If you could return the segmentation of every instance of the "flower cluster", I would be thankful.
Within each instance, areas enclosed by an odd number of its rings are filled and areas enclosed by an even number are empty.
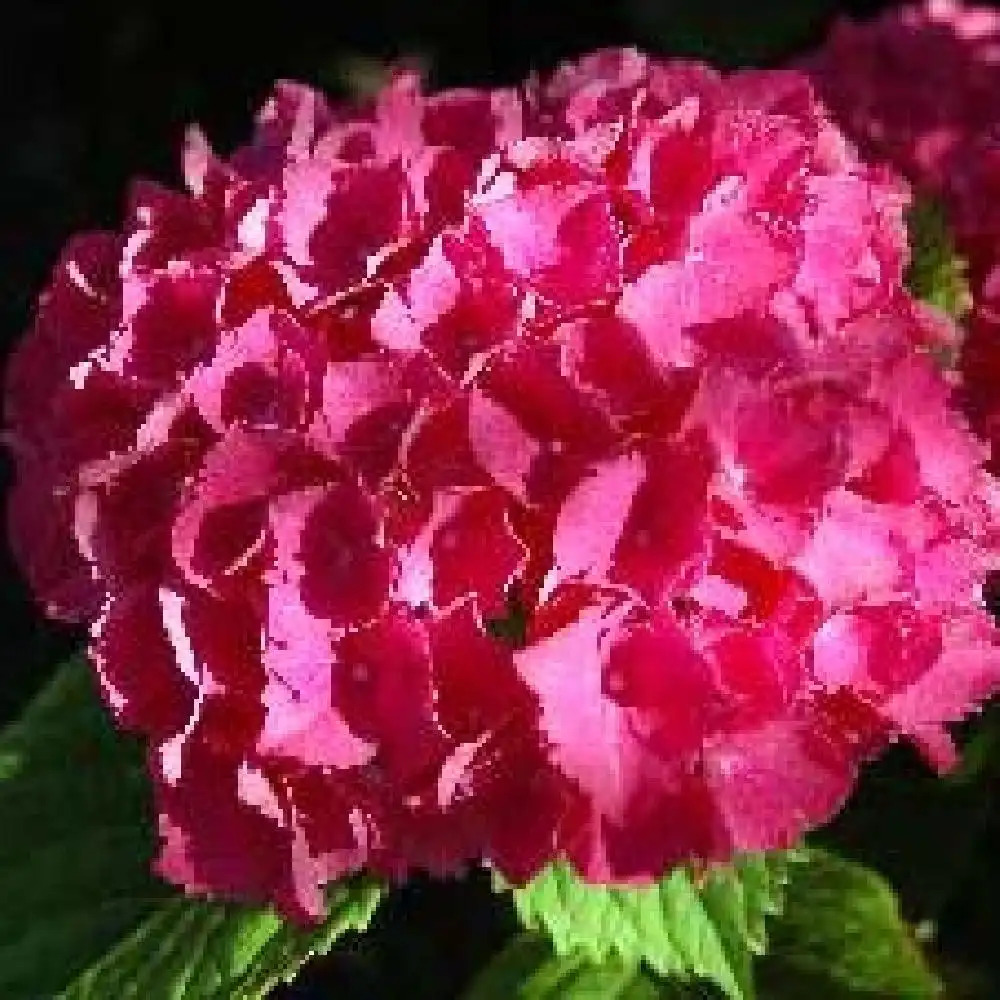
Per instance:
[[[1000,71],[1000,11],[953,0],[927,0],[887,11],[870,23],[839,22],[825,47],[802,64],[840,125],[871,159],[886,162],[903,173],[920,191],[942,201],[960,253],[967,259],[973,304],[961,358],[963,408],[977,431],[994,446],[990,470],[1000,472],[1000,395],[996,388],[1000,365]]]
[[[1000,83],[1000,15],[991,8],[966,5],[959,0],[924,0],[890,9],[873,21],[856,23],[846,19],[839,21],[822,49],[802,62],[824,101],[836,113],[839,122],[869,158],[890,160],[915,182],[943,192],[954,184],[954,172],[965,173],[970,165],[969,151],[998,124],[996,96]]]
[[[888,172],[863,165],[796,72],[720,75],[697,63],[658,63],[631,51],[603,51],[515,91],[459,90],[426,97],[413,76],[400,73],[367,107],[331,107],[309,89],[281,84],[259,117],[252,143],[223,160],[193,131],[184,152],[187,194],[136,184],[123,233],[83,235],[68,245],[7,378],[18,483],[10,510],[13,539],[38,592],[54,615],[95,621],[91,653],[106,700],[121,724],[147,736],[162,839],[158,870],[190,890],[269,899],[300,919],[322,912],[322,883],[363,866],[396,877],[417,866],[443,873],[482,857],[517,881],[562,854],[589,880],[648,880],[677,862],[787,844],[829,816],[849,793],[858,765],[900,735],[913,739],[940,765],[951,758],[943,723],[957,718],[998,686],[1000,654],[976,585],[992,564],[989,522],[996,508],[979,445],[947,407],[949,388],[932,357],[952,333],[904,292],[906,190]]]

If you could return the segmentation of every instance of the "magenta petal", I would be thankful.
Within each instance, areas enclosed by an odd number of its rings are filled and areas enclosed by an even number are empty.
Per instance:
[[[553,544],[554,563],[548,581],[550,587],[573,580],[600,582],[610,576],[614,555],[637,494],[646,476],[646,463],[640,455],[630,454],[609,461],[590,469],[560,510],[556,521]]]
[[[50,470],[36,463],[23,461],[16,465],[16,480],[7,497],[6,524],[11,551],[25,575],[36,598],[49,616],[69,621],[81,621],[97,616],[103,599],[103,586],[79,548],[73,533],[73,499],[57,492],[59,480]]]
[[[692,646],[690,640],[668,614],[662,614],[641,627],[635,626],[611,646],[604,667],[604,689],[616,703],[636,710],[636,723],[648,745],[667,758],[694,753],[700,748],[711,725],[721,699],[707,662]]]
[[[524,682],[538,699],[541,711],[540,726],[550,747],[554,763],[567,777],[577,783],[600,815],[621,821],[632,796],[639,790],[642,774],[639,762],[645,753],[631,729],[631,711],[619,705],[606,692],[603,677],[603,642],[620,628],[624,611],[591,607],[572,624],[518,653],[514,661]]]
[[[448,391],[444,378],[422,357],[389,353],[328,364],[322,382],[322,403],[309,435],[319,449],[336,459],[348,462],[370,483],[375,484],[400,461],[407,433],[416,422],[419,407],[429,405]]]
[[[844,468],[843,428],[844,404],[832,396],[821,383],[775,393],[767,398],[749,398],[738,408],[735,418],[735,459],[744,471],[746,485],[764,503],[812,506],[840,481]]]
[[[111,357],[116,369],[146,384],[166,388],[176,383],[179,375],[189,373],[196,364],[208,360],[216,345],[218,334],[215,316],[216,303],[221,287],[221,276],[212,269],[187,266],[149,276],[144,274],[131,277],[123,287],[125,326],[123,333],[113,346]]]
[[[444,608],[459,600],[474,596],[482,613],[500,615],[505,611],[507,590],[525,564],[526,551],[512,527],[508,514],[508,503],[499,491],[483,491],[469,494],[461,498],[437,526],[430,547],[430,557],[433,564],[434,602],[437,607]]]
[[[302,850],[274,785],[257,768],[212,752],[195,738],[186,742],[178,751],[154,753],[151,759],[160,818],[161,850],[155,866],[161,876],[184,887],[189,892],[208,892],[231,898],[273,900],[283,912],[300,922],[313,922],[323,914],[323,900],[317,883],[318,871]]]
[[[535,700],[514,671],[513,652],[508,645],[498,642],[488,635],[472,604],[467,602],[429,626],[438,719],[443,729],[455,740],[465,743],[474,742],[485,734],[509,727],[514,723],[535,715]]]
[[[595,403],[564,373],[561,352],[556,344],[534,345],[533,349],[521,344],[490,359],[477,380],[477,390],[470,404],[470,434],[473,448],[485,471],[517,497],[548,508],[565,497],[589,462],[604,457],[614,446],[616,437],[608,420]]]
[[[271,515],[279,544],[279,565],[289,559],[289,573],[297,574],[303,603],[312,614],[341,627],[367,621],[376,616],[387,600],[395,569],[394,557],[380,541],[380,525],[372,503],[353,484],[343,483],[329,486],[321,495],[304,499],[303,504],[285,504]],[[285,540],[285,531],[292,532],[289,541]]]
[[[179,607],[175,595],[146,586],[134,589],[113,600],[96,627],[90,652],[105,698],[121,725],[160,740],[183,730],[193,712],[199,684],[194,664],[189,665],[190,677],[177,664],[181,652],[173,644],[181,624],[178,618]]]
[[[406,180],[400,169],[394,166],[360,168],[330,163],[315,158],[287,166],[283,176],[283,198],[276,220],[287,257],[299,267],[306,283],[327,295],[345,291],[368,277],[374,257],[388,244],[393,244],[404,234],[407,205]]]
[[[29,423],[43,412],[51,391],[65,378],[68,370],[85,359],[90,351],[105,344],[115,322],[115,311],[120,293],[116,286],[116,268],[120,246],[118,237],[110,233],[89,233],[76,236],[66,245],[54,270],[47,290],[40,302],[33,329],[17,344],[6,365],[5,375],[6,411],[9,424],[29,432]]]
[[[635,496],[613,553],[610,580],[633,589],[654,604],[660,600],[667,583],[678,581],[705,557],[707,544],[707,484],[713,470],[711,453],[703,440],[694,439],[680,443],[652,448],[646,460],[646,475]]]
[[[187,259],[191,255],[212,246],[220,238],[215,220],[198,201],[150,181],[140,180],[133,182],[129,194],[127,229],[130,235],[125,252],[125,266],[128,273],[132,274],[166,268],[173,262]]]
[[[505,265],[545,302],[563,311],[593,300],[604,301],[617,290],[620,280],[620,255],[611,208],[605,191],[591,188],[552,188],[540,186],[524,192],[516,192],[505,198],[481,203],[475,209],[474,222],[482,225],[486,239],[502,253]]]
[[[162,441],[152,443],[146,451],[132,451],[124,461],[111,461],[108,470],[94,469],[95,482],[77,497],[75,513],[75,528],[80,546],[110,585],[114,587],[144,579],[161,580],[170,575],[171,567],[171,520],[176,514],[186,478],[193,475],[206,448],[202,427],[185,412],[180,410],[170,422]]]
[[[378,746],[378,763],[389,779],[403,783],[426,770],[438,751],[440,738],[434,722],[430,651],[426,632],[422,624],[401,610],[390,612],[374,624],[344,636],[337,642],[334,669],[334,703],[355,732]]]
[[[693,345],[685,333],[689,327],[737,317],[747,311],[759,312],[765,309],[773,291],[787,279],[790,269],[790,256],[759,226],[721,212],[704,216],[704,225],[691,237],[693,260],[655,264],[624,289],[619,308],[620,315],[635,326],[653,355],[665,365],[687,367],[693,363]],[[741,260],[753,260],[753,268],[739,266]]]
[[[627,432],[662,435],[674,432],[692,402],[700,377],[694,370],[665,370],[659,366],[631,326],[614,316],[600,316],[575,322],[560,329],[558,336],[565,345],[564,364],[569,367],[581,388],[595,395],[609,414]]]
[[[213,359],[188,380],[185,389],[209,423],[220,432],[232,426],[265,429],[294,429],[308,425],[313,409],[318,406],[323,359],[313,337],[286,314],[261,309],[239,328],[221,337]]]
[[[828,512],[821,520],[797,562],[797,568],[810,582],[824,601],[834,607],[864,600],[879,602],[894,598],[906,586],[912,567],[908,564],[906,546],[890,516],[878,517],[846,493],[828,502]],[[851,552],[850,560],[844,560],[844,552]]]
[[[730,736],[706,753],[705,782],[725,825],[732,850],[751,851],[772,847],[788,847],[797,842],[805,830],[821,824],[842,804],[854,781],[856,766],[844,749],[834,744],[823,746],[823,734],[815,734],[805,723],[781,722],[753,731]]]
[[[458,237],[447,235],[433,243],[425,257],[409,274],[406,284],[389,290],[373,317],[373,333],[378,342],[393,349],[410,350],[423,346],[444,370],[456,376],[464,375],[475,358],[503,341],[513,331],[517,306],[516,290],[495,252],[486,252]]]

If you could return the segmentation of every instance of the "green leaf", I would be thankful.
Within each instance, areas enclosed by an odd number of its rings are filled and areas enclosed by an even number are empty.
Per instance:
[[[847,806],[834,820],[811,837],[814,845],[878,871],[892,885],[904,917],[912,923],[938,920],[970,876],[975,877],[977,844],[989,840],[991,798],[989,790],[993,764],[968,753],[961,768],[942,778],[930,770],[913,749],[899,744],[867,767]],[[977,735],[992,740],[988,729],[976,729]]]
[[[345,931],[366,927],[380,895],[380,885],[365,876],[342,882],[329,889],[329,916],[320,927],[304,931],[286,923],[272,911],[180,897],[151,874],[150,865],[155,847],[141,745],[115,731],[97,696],[89,667],[79,658],[64,666],[18,721],[0,733],[0,971],[0,997],[6,1000],[137,998],[143,1000],[259,1000],[281,980],[289,980],[310,956],[326,952]]]
[[[732,1000],[753,998],[753,958],[766,950],[765,918],[780,911],[788,867],[793,853],[745,856],[728,866],[713,867],[701,879],[680,868],[648,887],[618,888],[590,885],[579,880],[565,863],[555,864],[525,886],[514,890],[515,906],[524,927],[546,933],[559,956],[576,955],[596,965],[615,958],[631,966],[643,961],[660,975],[712,981]]]
[[[313,930],[302,930],[287,923],[271,909],[258,909],[232,904],[176,898],[163,904],[103,959],[84,972],[60,996],[60,1000],[188,1000],[260,1000],[281,982],[290,982],[309,958],[326,953],[345,933],[366,928],[381,896],[381,884],[372,878],[361,876],[333,885],[328,893],[328,916],[324,923]]]
[[[614,960],[595,965],[580,955],[556,956],[547,940],[535,934],[523,934],[515,939],[484,969],[464,995],[463,1000],[696,1000],[700,997],[708,998],[711,994],[689,989],[685,984],[661,982],[639,967]]]
[[[942,985],[927,965],[914,934],[901,916],[897,900],[887,882],[869,869],[820,850],[810,850],[805,864],[797,865],[787,891],[785,911],[770,927],[772,942],[770,956],[760,964],[762,993],[777,1000],[809,996],[817,1000],[838,1000],[842,997],[867,997],[871,1000],[935,1000],[942,995]]]
[[[916,297],[936,307],[955,319],[960,319],[968,310],[971,304],[966,261],[958,254],[943,206],[935,199],[921,198],[914,203],[907,215],[911,254],[906,280],[907,286]]]
[[[149,827],[141,747],[115,733],[94,691],[89,667],[77,658],[60,669],[19,720],[0,733],[0,995],[7,1000],[35,1000],[51,996],[128,932],[165,894],[166,888],[149,873],[154,844]]]

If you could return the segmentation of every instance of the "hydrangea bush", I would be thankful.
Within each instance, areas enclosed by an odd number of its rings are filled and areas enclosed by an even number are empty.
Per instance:
[[[581,894],[659,884],[673,873],[789,849],[841,809],[863,764],[902,737],[941,771],[957,760],[949,729],[1000,687],[1000,644],[981,586],[999,565],[997,486],[985,468],[990,442],[972,432],[941,356],[963,345],[963,329],[907,291],[909,182],[953,204],[960,247],[993,247],[981,184],[988,184],[994,62],[947,91],[896,66],[944,52],[938,26],[948,24],[956,50],[996,44],[989,17],[932,4],[864,29],[845,26],[803,70],[717,72],[704,64],[602,50],[515,89],[426,92],[415,73],[399,70],[369,102],[335,106],[304,85],[277,84],[246,145],[223,157],[193,128],[183,148],[184,192],[136,181],[121,231],[80,234],[67,244],[7,372],[8,441],[18,473],[8,508],[12,545],[48,614],[91,626],[89,656],[104,701],[120,727],[143,737],[159,841],[155,871],[189,895],[273,905],[296,925],[323,922],[333,886],[360,872],[398,883],[419,870],[448,876],[485,861],[509,884],[524,885],[564,861]],[[986,402],[968,409],[981,436],[995,402],[965,341],[964,392]],[[977,331],[989,321],[990,266],[970,251]]]

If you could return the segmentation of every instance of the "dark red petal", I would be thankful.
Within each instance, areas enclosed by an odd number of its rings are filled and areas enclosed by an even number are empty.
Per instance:
[[[184,659],[185,650],[174,645],[182,629],[177,596],[147,585],[134,588],[114,599],[99,621],[90,652],[106,700],[120,724],[155,739],[162,739],[180,732],[193,714],[198,687],[197,665]]]
[[[297,547],[287,555],[300,567],[299,585],[304,604],[312,614],[339,626],[348,626],[368,621],[376,615],[387,601],[395,570],[395,560],[380,540],[380,525],[371,502],[355,486],[345,483],[330,486],[314,501],[310,500],[300,515],[302,521],[293,528]],[[276,522],[275,528],[283,535],[285,526]],[[275,519],[285,517],[280,512]]]

